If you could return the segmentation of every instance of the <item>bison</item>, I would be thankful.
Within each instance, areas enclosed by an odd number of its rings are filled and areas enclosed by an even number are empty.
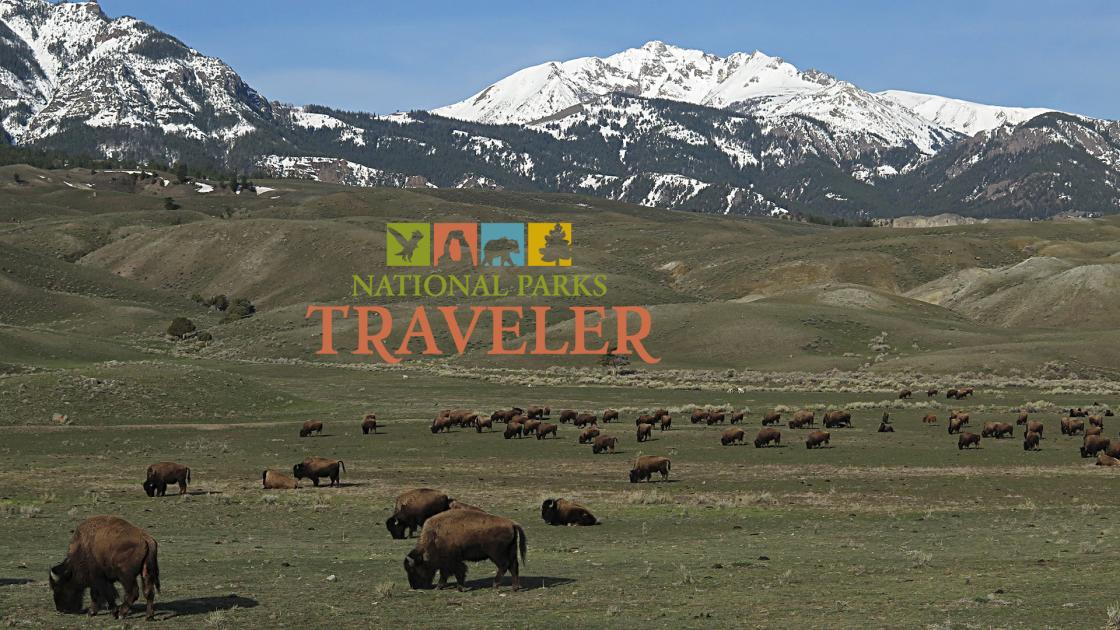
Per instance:
[[[882,433],[894,432],[894,428],[893,425],[886,421],[883,421],[879,426],[877,432]]]
[[[1029,418],[1028,413],[1024,412],[1020,412],[1017,416],[1016,422],[1016,426],[1024,425],[1028,422]]]
[[[340,486],[340,471],[345,471],[344,461],[340,460],[335,460],[318,457],[312,457],[306,459],[302,462],[293,466],[293,476],[297,479],[310,478],[315,487],[319,487],[319,479],[325,477],[330,479],[329,487],[334,486]]]
[[[1040,434],[1035,432],[1027,432],[1024,437],[1023,447],[1024,451],[1039,450]]]
[[[958,442],[958,449],[964,449],[973,446],[979,448],[981,436],[970,432],[964,432],[959,435]]]
[[[992,437],[997,439],[1013,437],[1014,427],[1010,423],[1002,422],[990,422],[985,424],[982,433],[982,437]],[[984,431],[989,431],[988,435],[983,435]]]
[[[481,433],[484,427],[493,432],[493,422],[492,418],[479,418],[475,423],[474,427],[475,427],[477,433]]]
[[[523,424],[522,434],[525,436],[528,436],[532,434],[536,434],[539,427],[541,425],[541,421],[532,419],[527,419]]]
[[[564,410],[560,412],[559,419],[560,423],[566,423],[575,420],[579,414],[573,410]]]
[[[111,609],[114,617],[119,618],[127,616],[140,593],[136,580],[141,577],[146,605],[146,618],[153,619],[155,594],[160,590],[160,576],[157,556],[158,544],[149,533],[116,516],[94,516],[80,523],[72,536],[66,558],[49,570],[49,583],[57,612],[80,613],[86,589],[90,590],[91,602],[87,613],[95,616],[102,606]],[[124,587],[125,595],[120,607],[116,608],[116,581]]]
[[[1116,457],[1120,458],[1120,442],[1114,443],[1110,443],[1110,444],[1106,451],[1109,456]]]
[[[433,420],[430,429],[431,433],[436,434],[440,432],[450,432],[451,428],[457,423],[448,415],[444,415],[442,414]]]
[[[723,424],[726,418],[725,412],[721,411],[714,411],[709,413],[706,419],[707,426],[718,424]]]
[[[710,412],[705,410],[698,409],[694,409],[690,417],[691,424],[700,424],[706,421],[708,417]]]
[[[283,473],[273,470],[267,469],[262,472],[262,483],[263,489],[298,489],[298,484],[297,480]]]
[[[1120,465],[1120,460],[1104,452],[1099,452],[1097,455],[1096,466],[1116,466]]]
[[[438,588],[445,588],[448,577],[455,575],[459,590],[464,590],[467,570],[466,561],[474,562],[489,559],[498,567],[493,587],[498,588],[502,577],[507,570],[511,573],[513,590],[520,589],[518,551],[522,562],[526,560],[527,542],[524,530],[517,522],[479,510],[469,509],[453,509],[435,515],[427,520],[416,545],[405,557],[404,566],[411,589],[430,589],[436,572],[440,573]]]
[[[851,418],[851,414],[845,411],[835,410],[826,413],[823,417],[823,424],[825,428],[848,427],[852,427]]]
[[[530,419],[536,419],[541,420],[549,415],[550,410],[548,407],[530,406],[525,410],[525,415]]]
[[[1085,435],[1083,444],[1080,450],[1082,458],[1094,457],[1099,451],[1107,451],[1110,445],[1109,439],[1099,435]]]
[[[789,428],[801,428],[807,426],[812,427],[815,422],[815,413],[808,410],[800,410],[795,413],[788,423]]]
[[[729,424],[738,424],[744,421],[746,413],[744,412],[733,412],[729,420]]]
[[[563,525],[570,526],[594,526],[600,522],[588,509],[574,502],[561,498],[550,498],[543,502],[541,508],[541,516],[545,523],[555,526]]]
[[[1103,429],[1100,427],[1095,427],[1091,426],[1084,429],[1084,436],[1094,435],[1099,436],[1103,434]]]
[[[908,389],[903,389],[905,390],[900,391],[898,395],[898,399],[909,399],[912,395],[912,391]]]
[[[602,435],[595,437],[592,443],[592,450],[593,454],[599,454],[605,451],[612,454],[614,453],[617,443],[617,438],[612,436]]]
[[[305,421],[302,426],[299,433],[300,438],[307,437],[314,433],[321,435],[323,428],[323,423],[320,421]]]
[[[815,430],[808,434],[806,441],[806,449],[820,448],[823,445],[830,444],[830,432]]]
[[[665,457],[643,455],[638,458],[633,469],[630,472],[630,483],[636,483],[643,480],[649,482],[655,472],[660,474],[663,481],[667,480],[669,476],[671,465],[670,459]]]
[[[1060,422],[1060,430],[1062,435],[1075,435],[1079,433],[1084,433],[1085,428],[1083,420],[1077,419],[1070,417],[1063,417]]]
[[[931,413],[926,413],[922,419],[922,422],[930,424],[938,422],[936,414]]]
[[[658,416],[659,420],[659,427],[661,431],[663,431],[671,429],[672,418],[667,412],[666,414]]]
[[[960,434],[962,427],[963,427],[969,424],[969,418],[968,414],[963,414],[949,420],[948,431],[949,434]]]
[[[653,424],[655,421],[655,417],[650,414],[643,414],[638,416],[635,420],[635,426],[639,426],[642,424]]]
[[[1044,426],[1042,422],[1038,421],[1028,421],[1026,424],[1025,433],[1036,433],[1039,435],[1039,439],[1043,439],[1044,430]]]
[[[761,422],[762,426],[766,426],[775,425],[779,423],[781,419],[781,413],[774,411],[765,414],[762,418]]]
[[[636,436],[639,443],[651,439],[653,426],[652,424],[643,423],[638,425],[636,431]]]
[[[363,434],[369,434],[371,431],[376,434],[377,432],[377,419],[375,413],[369,413],[364,416],[361,426]]]
[[[510,421],[506,426],[503,435],[504,438],[508,440],[514,437],[521,438],[523,434],[523,426],[520,422],[514,421]]]
[[[597,424],[597,418],[594,414],[582,413],[576,416],[573,420],[573,424],[578,427],[583,427],[589,425]]]
[[[734,443],[743,444],[745,437],[745,431],[742,429],[737,427],[733,427],[725,430],[722,435],[720,440],[721,444],[725,446]]]
[[[958,399],[958,389],[948,389],[946,392],[946,399]]]
[[[596,427],[591,427],[582,430],[579,435],[578,442],[582,444],[590,443],[594,438],[600,435],[600,430]]]
[[[538,440],[546,438],[550,433],[554,438],[558,438],[558,425],[551,423],[541,423],[538,427],[536,435]]]
[[[507,423],[515,417],[520,415],[520,410],[516,408],[512,409],[495,411],[490,417],[491,422]]]
[[[603,412],[602,417],[603,423],[608,423],[612,421],[618,421],[619,417],[619,411],[612,409],[608,409]]]
[[[1090,425],[1102,428],[1104,428],[1104,417],[1100,415],[1092,415],[1087,417]]]
[[[437,490],[426,488],[420,488],[405,491],[396,498],[392,515],[386,519],[385,525],[393,539],[404,539],[411,536],[417,530],[421,529],[426,520],[435,515],[451,509],[452,500],[444,493]]]
[[[934,388],[929,388],[926,393],[928,398],[929,397],[933,397],[937,395],[938,393],[938,389]]]
[[[148,497],[165,496],[167,487],[172,484],[178,484],[180,490],[179,495],[186,494],[188,485],[191,480],[191,471],[189,467],[173,462],[160,462],[147,467],[145,480],[142,485]]]
[[[780,431],[771,427],[765,427],[760,429],[754,441],[754,446],[758,448],[769,445],[772,441],[776,445],[780,445],[781,435]]]

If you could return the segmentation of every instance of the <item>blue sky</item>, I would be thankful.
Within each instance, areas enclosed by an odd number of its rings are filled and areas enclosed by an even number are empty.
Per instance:
[[[783,57],[801,69],[816,67],[869,90],[906,89],[996,104],[1049,107],[1105,118],[1120,119],[1120,2],[1096,1],[1041,2],[934,1],[738,2],[573,1],[565,2],[372,2],[321,0],[223,0],[101,0],[102,9],[110,16],[132,15],[174,35],[199,51],[222,58],[268,98],[299,104],[313,103],[378,113],[435,107],[463,99],[517,69],[549,60],[608,54],[655,39],[719,54],[756,50]]]

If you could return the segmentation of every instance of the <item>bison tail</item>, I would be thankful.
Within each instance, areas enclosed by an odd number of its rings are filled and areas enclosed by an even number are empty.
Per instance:
[[[147,575],[151,580],[156,592],[160,591],[159,569],[157,556],[158,552],[158,543],[153,539],[146,542],[146,551],[142,570],[142,574]]]
[[[189,467],[186,470],[186,478],[188,483],[191,482],[191,471]]]
[[[346,469],[344,463],[342,460],[339,460],[339,464],[343,472],[344,471],[345,473]]]
[[[517,539],[516,543],[517,547],[514,551],[515,559],[518,551],[520,552],[521,562],[522,565],[527,565],[527,540],[524,530],[521,525],[515,523],[515,534]]]

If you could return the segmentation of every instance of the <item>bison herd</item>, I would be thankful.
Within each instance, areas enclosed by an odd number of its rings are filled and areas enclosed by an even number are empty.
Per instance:
[[[393,539],[419,538],[404,558],[405,573],[412,589],[428,588],[445,586],[451,577],[464,589],[467,562],[490,561],[496,566],[495,587],[508,571],[515,590],[520,587],[519,568],[525,561],[528,543],[521,524],[452,498],[436,489],[418,488],[400,494],[384,524]],[[50,569],[49,582],[59,612],[80,612],[86,590],[90,593],[89,615],[106,607],[116,616],[125,616],[143,591],[150,620],[155,596],[160,586],[156,541],[146,532],[115,516],[96,516],[85,521],[76,528],[65,559]],[[475,429],[476,433],[494,431],[494,424],[502,424],[504,439],[559,439],[561,426],[569,423],[578,429],[578,444],[590,444],[592,455],[616,453],[620,438],[602,433],[601,426],[620,421],[621,411],[608,408],[600,414],[561,409],[552,423],[552,410],[545,405],[500,409],[488,415],[461,409],[441,410],[431,422],[431,434],[450,432],[454,427]],[[1013,438],[1017,427],[1023,427],[1023,450],[1039,450],[1045,426],[1022,411],[1016,414],[1015,423],[994,421],[984,423],[979,434],[964,430],[971,425],[969,413],[953,409],[947,418],[949,435],[957,435],[958,450],[980,448],[981,440]],[[1073,407],[1060,419],[1060,433],[1065,436],[1083,436],[1079,454],[1101,466],[1120,466],[1120,440],[1114,442],[1103,435],[1104,421],[1113,412],[1093,413]],[[340,485],[345,466],[342,460],[310,457],[292,466],[291,475],[268,468],[261,473],[262,487],[267,490],[297,489],[300,480],[309,479],[316,488],[326,478],[332,488]],[[148,466],[142,488],[149,497],[163,497],[172,484],[184,495],[191,481],[191,468],[175,462],[160,462]],[[541,505],[541,519],[551,526],[594,526],[602,522],[585,507],[564,498],[548,498]],[[817,429],[817,413],[803,408],[791,414],[786,423],[789,429],[810,429],[804,443],[809,450],[831,447],[831,431]],[[669,479],[672,463],[668,457],[639,454],[629,472],[630,483]],[[670,411],[660,409],[635,416],[636,442],[652,440],[655,428],[663,432],[673,428]],[[716,425],[744,425],[748,412],[697,408],[688,413],[691,424]],[[782,410],[762,414],[761,425],[752,442],[756,448],[781,445]],[[829,409],[820,418],[821,429],[851,429],[854,425],[850,411]],[[743,445],[748,437],[743,426],[727,426],[720,435],[721,446]],[[306,421],[299,427],[300,438],[323,434],[323,422]],[[363,434],[378,434],[377,414],[364,414],[360,427]],[[958,401],[974,394],[973,388],[948,389],[945,396]],[[877,432],[895,432],[889,414],[883,413]],[[922,425],[937,425],[937,414],[924,413]],[[124,601],[117,607],[116,581],[125,588]],[[911,398],[913,392],[903,389],[898,398]],[[926,396],[934,397],[939,390],[930,388]]]

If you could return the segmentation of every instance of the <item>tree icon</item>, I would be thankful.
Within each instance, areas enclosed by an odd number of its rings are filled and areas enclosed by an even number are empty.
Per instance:
[[[552,263],[557,266],[561,264],[561,261],[570,261],[572,257],[571,244],[565,231],[562,225],[558,223],[545,235],[545,246],[539,249],[542,261],[548,263]]]

